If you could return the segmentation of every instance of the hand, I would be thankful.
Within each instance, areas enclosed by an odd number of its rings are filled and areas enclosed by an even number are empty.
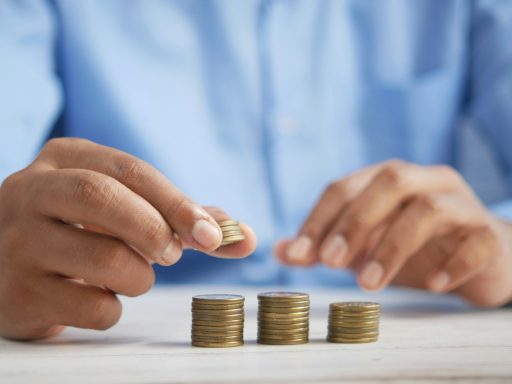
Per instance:
[[[454,291],[476,304],[484,306],[497,306],[512,299],[512,226],[493,217],[479,201],[470,188],[456,171],[446,166],[419,166],[398,161],[391,161],[368,168],[333,183],[327,188],[303,225],[296,239],[286,239],[276,244],[274,251],[277,257],[285,264],[306,266],[321,262],[333,268],[349,268],[357,273],[359,285],[368,290],[379,290],[391,283],[427,289],[437,292]]]
[[[153,262],[168,266],[178,262],[184,247],[192,247],[215,256],[231,258],[244,257],[255,249],[255,235],[247,225],[240,225],[246,238],[243,242],[219,248],[222,235],[216,221],[229,218],[224,212],[215,208],[202,208],[188,198],[148,164],[123,152],[79,139],[54,139],[47,143],[37,158],[29,167],[7,178],[0,188],[0,336],[19,339],[34,339],[58,334],[66,325],[84,328],[105,329],[116,323],[121,316],[121,305],[116,295],[137,296],[149,290],[154,282]]]

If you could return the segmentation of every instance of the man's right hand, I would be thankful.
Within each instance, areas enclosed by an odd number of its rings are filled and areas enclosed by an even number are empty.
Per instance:
[[[8,177],[0,187],[0,336],[17,339],[34,339],[56,335],[66,326],[97,329],[108,329],[120,319],[121,305],[116,295],[137,296],[149,291],[154,282],[153,262],[167,266],[178,262],[184,247],[194,248],[214,256],[232,258],[245,257],[254,250],[256,243],[255,235],[248,226],[240,224],[246,239],[242,242],[218,249],[222,236],[216,221],[228,219],[228,215],[216,208],[202,208],[184,195],[154,168],[141,160],[117,150],[80,139],[63,138],[49,141],[34,162],[25,169]]]

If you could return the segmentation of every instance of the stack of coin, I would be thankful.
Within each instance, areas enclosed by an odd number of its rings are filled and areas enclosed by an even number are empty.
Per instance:
[[[309,316],[310,304],[308,294],[292,292],[267,292],[258,295],[259,304],[258,315],[258,343],[262,344],[283,345],[302,344],[308,342],[309,330]]]
[[[339,302],[330,304],[329,311],[327,341],[335,343],[367,343],[377,341],[379,332],[380,304],[371,302]]]
[[[244,313],[244,297],[239,295],[213,294],[202,295],[194,296],[192,302],[192,345],[199,347],[233,347],[243,345]]]
[[[239,242],[244,240],[245,238],[239,226],[239,222],[232,220],[225,220],[227,221],[222,221],[218,223],[221,229],[223,237],[222,241],[221,246],[227,245]]]

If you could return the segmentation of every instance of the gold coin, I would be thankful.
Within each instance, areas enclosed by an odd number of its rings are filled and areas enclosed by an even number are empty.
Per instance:
[[[309,306],[287,307],[265,307],[260,305],[259,310],[260,313],[290,313],[305,312],[309,312],[310,308]]]
[[[230,309],[209,309],[197,308],[193,308],[191,313],[202,315],[223,315],[221,316],[230,315],[243,315],[244,313],[244,309],[242,308]]]
[[[341,321],[337,321],[329,320],[328,325],[334,327],[356,328],[377,327],[378,329],[379,325],[379,321],[363,321],[355,322]]]
[[[243,240],[245,239],[244,235],[240,234],[238,235],[225,236],[222,238],[222,242],[233,241],[238,241]]]
[[[286,324],[264,321],[259,321],[258,323],[258,327],[261,328],[277,330],[299,329],[309,327],[309,322],[307,321],[291,323],[284,323]]]
[[[290,345],[305,344],[309,342],[308,338],[297,339],[293,340],[278,340],[263,338],[259,338],[258,340],[257,338],[257,343],[261,344],[274,345]]]
[[[200,325],[196,323],[192,324],[192,330],[211,331],[215,332],[222,331],[243,331],[244,328],[243,325],[235,324],[237,325],[210,326],[212,325]]]
[[[231,230],[229,231],[224,231],[222,232],[223,238],[229,237],[232,236],[238,236],[242,235],[242,232],[238,230],[238,231]]]
[[[332,311],[332,309],[329,313],[330,315],[339,316],[353,317],[368,316],[380,316],[380,311],[364,311],[359,312],[353,311]]]
[[[339,337],[327,337],[327,341],[333,343],[367,343],[374,342],[378,340],[378,337],[373,337],[357,339],[350,339]]]
[[[231,342],[213,342],[196,340],[192,340],[192,346],[198,347],[215,348],[221,348],[234,347],[241,346],[244,344],[243,340],[235,341]]]
[[[201,303],[222,304],[233,304],[243,302],[245,300],[244,296],[239,295],[225,294],[205,294],[201,295],[197,295],[193,297],[193,302]]]
[[[244,318],[242,317],[236,318],[232,318],[209,316],[193,316],[192,321],[194,322],[192,323],[203,322],[210,322],[223,323],[227,325],[243,324],[244,322]]]
[[[209,335],[215,336],[220,335],[227,335],[227,336],[243,334],[243,328],[237,329],[227,329],[218,327],[215,329],[206,329],[198,327],[192,327],[192,331],[191,329],[192,334],[204,335],[208,336]]]
[[[296,328],[288,329],[279,329],[269,328],[259,327],[257,331],[263,334],[290,334],[305,333],[309,332],[309,327]]]
[[[309,295],[305,293],[295,292],[266,292],[258,294],[258,299],[262,301],[300,301],[309,300]]]
[[[203,335],[193,334],[192,337],[195,340],[200,340],[217,341],[215,342],[224,341],[235,341],[240,339],[244,336],[240,335]]]
[[[210,305],[192,303],[192,311],[197,310],[195,309],[204,310],[217,310],[221,311],[228,310],[234,310],[236,309],[244,311],[244,307],[243,303],[241,304],[212,304]]]
[[[309,311],[296,312],[284,313],[270,313],[258,311],[258,318],[265,319],[288,319],[305,318],[309,318]]]
[[[244,323],[244,320],[236,320],[224,321],[220,321],[205,319],[193,319],[192,321],[192,325],[195,326],[203,326],[203,325],[215,327],[234,326],[238,326],[243,327]]]
[[[379,331],[378,327],[362,327],[358,328],[350,327],[337,327],[329,326],[328,329],[329,332],[346,333],[359,334],[367,332],[377,332]]]
[[[379,333],[378,331],[375,331],[357,334],[353,333],[349,333],[337,332],[333,330],[329,330],[328,335],[328,337],[340,337],[350,339],[356,339],[373,337],[377,337]]]
[[[261,333],[258,334],[258,339],[273,340],[292,340],[303,339],[307,339],[309,334],[308,332],[303,332],[305,333],[289,334],[285,334],[279,335],[275,334]]]
[[[258,323],[261,325],[266,325],[270,326],[279,325],[285,325],[292,326],[302,324],[309,324],[309,317],[303,317],[305,318],[289,319],[273,319],[271,320],[258,318]]]
[[[371,302],[336,302],[329,305],[330,310],[341,311],[352,311],[356,312],[367,311],[380,311],[381,307],[379,303]]]
[[[377,321],[381,318],[377,315],[361,316],[353,316],[337,315],[329,314],[327,319],[340,320],[345,320],[349,322],[352,321],[354,322],[359,321]]]
[[[230,225],[234,225],[238,226],[239,224],[239,222],[235,220],[225,220],[217,223],[220,227],[228,226]]]
[[[259,307],[262,308],[283,308],[306,307],[310,308],[310,301],[308,300],[286,301],[271,301],[259,300]]]

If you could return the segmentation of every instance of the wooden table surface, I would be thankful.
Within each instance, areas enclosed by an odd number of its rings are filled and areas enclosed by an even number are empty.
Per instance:
[[[336,289],[323,290],[301,289],[310,293],[312,307],[310,344],[292,346],[265,346],[256,344],[256,293],[272,288],[171,286],[156,288],[144,297],[123,300],[124,314],[119,324],[110,330],[103,332],[74,329],[68,329],[58,337],[38,343],[19,343],[0,339],[0,383],[247,383],[264,381],[274,383],[307,382],[317,383],[342,381],[364,383],[384,380],[388,382],[512,382],[512,309],[480,310],[470,307],[454,297],[433,295],[407,290],[389,290],[377,295],[367,295],[356,290]],[[246,296],[246,309],[245,346],[236,348],[216,349],[194,348],[190,346],[190,301],[192,296],[201,293],[238,293]],[[330,302],[342,300],[377,300],[383,305],[380,339],[377,343],[359,345],[333,344],[325,342],[328,306]]]

